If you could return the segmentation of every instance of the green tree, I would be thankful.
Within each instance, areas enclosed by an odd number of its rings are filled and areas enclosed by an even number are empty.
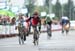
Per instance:
[[[54,5],[53,6],[53,13],[55,13],[56,17],[60,18],[62,13],[61,10],[61,5],[59,1],[60,0],[57,0],[56,4]]]
[[[49,14],[49,3],[50,1],[49,0],[45,0],[45,6],[44,6],[47,13]]]
[[[64,16],[66,16],[70,18],[68,19],[73,19],[73,13],[74,9],[71,9],[75,6],[74,5],[72,0],[68,0],[68,3],[64,4]]]
[[[49,0],[45,0],[45,4],[48,8],[49,6]]]
[[[27,6],[28,12],[29,14],[30,12],[31,16],[34,11],[35,5],[34,7],[35,0],[27,0],[28,4],[26,5],[25,3],[26,8]]]

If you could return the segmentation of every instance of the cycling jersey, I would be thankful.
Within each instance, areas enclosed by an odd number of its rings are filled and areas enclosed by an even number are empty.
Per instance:
[[[61,24],[64,25],[68,24],[69,22],[70,24],[69,20],[62,19],[62,20]]]
[[[35,17],[31,17],[26,21],[30,21],[31,20],[32,27],[33,26],[37,26],[39,22],[40,23],[41,22],[39,17],[33,18]]]

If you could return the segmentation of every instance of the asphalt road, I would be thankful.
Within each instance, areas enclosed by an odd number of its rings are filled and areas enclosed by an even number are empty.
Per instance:
[[[39,41],[39,45],[38,46],[34,46],[33,42],[32,44],[33,40],[33,35],[29,35],[27,38],[27,39],[24,43],[24,45],[19,45],[18,41],[18,37],[7,38],[1,39],[0,40],[0,51],[75,51],[75,31],[73,30],[69,32],[70,33],[66,35],[65,33],[63,34],[61,34],[61,31],[56,31],[52,33],[52,35],[51,39],[48,39],[47,37],[47,33],[45,32],[46,33],[41,33],[40,36]]]

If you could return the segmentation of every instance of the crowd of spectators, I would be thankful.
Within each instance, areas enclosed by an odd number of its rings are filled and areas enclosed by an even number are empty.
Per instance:
[[[9,16],[1,15],[0,16],[0,25],[14,25],[16,22],[16,18],[15,17],[11,18]]]

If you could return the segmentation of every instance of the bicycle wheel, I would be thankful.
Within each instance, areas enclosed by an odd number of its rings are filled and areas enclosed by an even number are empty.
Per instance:
[[[19,37],[19,42],[20,46],[22,44],[24,44],[24,36],[23,32],[18,33],[20,34]]]
[[[48,24],[47,29],[47,38],[50,39],[52,35],[51,32],[51,28]]]
[[[21,37],[19,32],[19,44],[21,44]]]
[[[24,31],[24,41],[26,41],[26,35],[27,35]]]
[[[37,31],[35,29],[34,31],[34,45],[38,45],[39,35]]]

